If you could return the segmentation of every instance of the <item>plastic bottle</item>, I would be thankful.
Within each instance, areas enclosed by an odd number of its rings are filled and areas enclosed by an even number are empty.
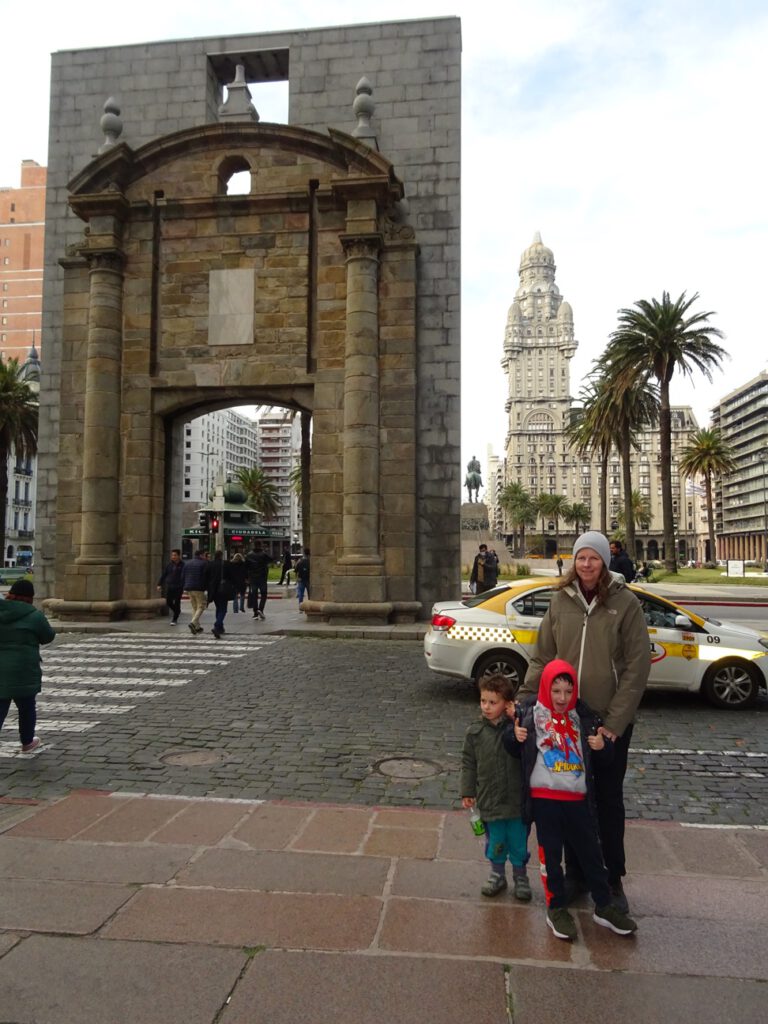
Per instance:
[[[476,806],[473,806],[470,811],[470,825],[475,836],[479,839],[484,840],[486,832],[485,826]]]

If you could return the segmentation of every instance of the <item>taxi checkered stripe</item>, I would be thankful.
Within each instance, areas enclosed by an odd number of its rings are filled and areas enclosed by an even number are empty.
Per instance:
[[[512,638],[511,630],[503,626],[490,626],[463,624],[456,624],[447,631],[447,635],[453,639],[509,642]]]

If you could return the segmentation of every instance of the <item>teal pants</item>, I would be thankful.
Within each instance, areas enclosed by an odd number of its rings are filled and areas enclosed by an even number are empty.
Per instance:
[[[524,822],[519,818],[485,821],[487,839],[486,846],[486,856],[493,865],[503,865],[508,859],[514,867],[522,868],[526,865],[529,856],[527,847],[528,829]]]

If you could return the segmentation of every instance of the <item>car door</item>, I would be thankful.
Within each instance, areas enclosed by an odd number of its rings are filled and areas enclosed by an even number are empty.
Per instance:
[[[512,635],[530,660],[534,653],[536,645],[540,623],[547,611],[555,588],[547,587],[535,589],[510,600],[506,606],[507,623]]]
[[[635,593],[641,603],[649,635],[652,662],[649,683],[691,690],[700,680],[704,666],[699,660],[699,644],[704,632],[697,624],[689,620],[687,627],[677,626],[676,619],[685,613],[673,605],[645,594]]]

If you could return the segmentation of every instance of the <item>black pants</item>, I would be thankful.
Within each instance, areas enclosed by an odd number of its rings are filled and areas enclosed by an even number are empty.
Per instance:
[[[633,729],[631,724],[614,743],[614,758],[607,766],[593,763],[599,834],[604,860],[611,883],[619,882],[626,872],[624,843],[625,825],[625,810],[623,792],[623,783],[627,768],[628,752]],[[566,873],[580,881],[581,875],[578,865],[567,843],[565,853]]]
[[[267,600],[268,588],[266,579],[260,580],[254,580],[252,579],[249,584],[250,588],[249,599],[249,607],[253,609],[254,613],[258,611],[263,613]]]
[[[548,907],[557,908],[566,906],[562,861],[564,845],[567,840],[572,855],[576,860],[597,907],[604,907],[610,902],[610,890],[595,822],[586,800],[569,801],[534,798],[532,802],[542,874]]]
[[[179,617],[181,608],[182,589],[168,587],[166,590],[166,604],[171,612],[173,621],[177,621]]]

